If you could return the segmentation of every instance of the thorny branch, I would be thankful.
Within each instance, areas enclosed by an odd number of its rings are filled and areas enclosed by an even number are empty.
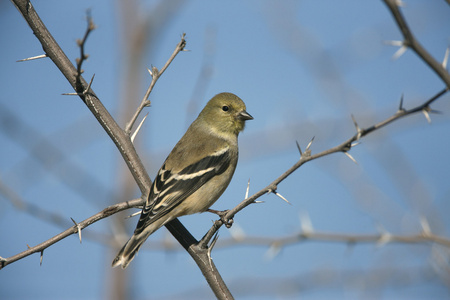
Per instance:
[[[442,65],[428,53],[428,52],[419,42],[414,36],[409,27],[399,8],[399,0],[383,0],[388,7],[392,14],[404,38],[403,46],[411,48],[442,80],[445,84],[448,90],[450,88],[450,75]]]
[[[0,258],[0,270],[4,267],[12,263],[30,255],[36,253],[41,253],[41,262],[42,260],[42,254],[45,249],[67,237],[73,234],[79,233],[79,231],[100,220],[108,217],[123,210],[142,205],[142,200],[140,199],[124,202],[118,204],[112,205],[104,209],[100,212],[78,223],[48,240],[45,241],[33,247],[28,247],[28,249],[16,255],[6,258]]]
[[[312,139],[306,148],[306,151],[302,152],[299,146],[300,158],[294,165],[264,188],[251,196],[245,199],[235,207],[227,212],[221,219],[215,221],[212,227],[202,239],[200,243],[208,243],[221,226],[228,223],[240,211],[249,205],[253,203],[259,198],[265,194],[276,193],[278,185],[304,164],[308,162],[330,154],[341,152],[349,155],[348,153],[355,144],[353,142],[359,142],[360,139],[373,132],[395,121],[418,112],[422,112],[427,116],[428,112],[435,112],[430,109],[430,105],[440,97],[445,94],[448,90],[444,89],[422,104],[409,110],[403,109],[403,97],[401,98],[399,110],[390,117],[382,121],[367,128],[360,128],[355,121],[356,132],[354,135],[342,143],[334,147],[316,154],[312,155],[310,149]],[[350,155],[350,159],[354,160]]]
[[[183,33],[180,42],[176,45],[175,49],[170,57],[163,67],[159,70],[155,67],[151,67],[153,68],[148,70],[152,78],[152,80],[139,106],[137,110],[129,122],[126,124],[125,131],[128,135],[131,133],[131,130],[139,115],[144,108],[150,106],[150,101],[148,100],[151,92],[152,92],[153,88],[160,77],[168,67],[175,58],[180,51],[185,51],[186,42],[185,37],[185,33]]]

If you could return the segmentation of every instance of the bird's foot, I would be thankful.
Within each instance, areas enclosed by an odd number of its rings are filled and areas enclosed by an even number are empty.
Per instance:
[[[233,218],[226,218],[226,216],[229,211],[230,210],[217,211],[219,210],[208,209],[207,211],[215,214],[219,216],[220,218],[220,219],[227,228],[230,228],[234,222]]]

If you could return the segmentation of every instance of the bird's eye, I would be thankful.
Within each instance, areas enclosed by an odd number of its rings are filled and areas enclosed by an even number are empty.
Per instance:
[[[225,105],[222,107],[222,110],[226,112],[227,111],[229,110],[229,107]]]

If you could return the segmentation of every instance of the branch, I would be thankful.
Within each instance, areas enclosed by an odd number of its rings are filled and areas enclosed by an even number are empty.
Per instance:
[[[418,112],[423,112],[428,120],[429,116],[428,113],[436,112],[429,108],[431,104],[438,99],[449,90],[445,88],[434,96],[422,104],[408,110],[403,108],[403,96],[401,99],[398,111],[388,118],[367,128],[360,128],[355,120],[354,122],[357,133],[339,145],[329,149],[313,155],[311,155],[310,147],[313,140],[308,144],[305,152],[302,152],[299,146],[300,157],[299,161],[267,186],[251,196],[248,197],[232,209],[226,212],[220,219],[215,221],[213,225],[200,242],[201,243],[208,244],[211,239],[216,233],[222,225],[230,224],[230,222],[236,214],[249,205],[255,202],[255,200],[266,194],[276,193],[278,185],[304,164],[308,162],[330,154],[341,152],[349,155],[348,152],[355,145],[354,143],[369,134],[387,125],[404,117],[409,116]]]
[[[176,46],[174,51],[170,57],[160,71],[156,67],[152,67],[152,70],[148,70],[151,76],[152,76],[152,80],[137,110],[129,122],[126,124],[125,131],[129,136],[133,126],[144,107],[150,106],[150,102],[148,99],[156,83],[160,77],[168,67],[175,58],[179,52],[184,51],[185,45],[186,47],[185,33],[183,33],[180,42]]]
[[[397,235],[386,232],[375,234],[360,234],[340,233],[316,231],[304,231],[283,237],[263,237],[251,236],[239,239],[240,238],[231,238],[221,241],[217,246],[221,248],[228,247],[235,245],[241,245],[266,246],[280,249],[283,247],[305,241],[311,241],[332,242],[349,244],[350,245],[368,243],[374,243],[380,246],[383,245],[396,243],[403,244],[412,244],[435,243],[450,248],[450,239],[437,235],[423,231],[423,232],[411,235]]]
[[[401,31],[404,38],[403,45],[405,47],[409,47],[438,75],[445,84],[448,90],[450,88],[450,75],[442,65],[442,64],[435,60],[427,51],[416,39],[410,29],[405,19],[399,9],[398,0],[383,0],[390,10],[398,26]]]
[[[44,250],[54,244],[71,235],[79,232],[79,230],[83,229],[96,222],[107,217],[124,210],[141,205],[145,202],[141,199],[135,199],[137,200],[128,201],[117,204],[112,205],[104,209],[100,212],[81,222],[80,222],[55,236],[45,241],[38,245],[33,247],[29,247],[27,250],[15,255],[8,258],[0,258],[0,270],[4,267],[12,263],[30,255],[36,253],[41,253],[41,261],[42,259],[42,255]]]

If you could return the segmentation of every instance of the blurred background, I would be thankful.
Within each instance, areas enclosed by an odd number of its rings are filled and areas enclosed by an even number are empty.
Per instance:
[[[160,79],[150,97],[149,116],[135,141],[136,148],[152,179],[165,158],[209,98],[222,91],[233,92],[246,102],[248,111],[254,118],[240,136],[240,162],[230,185],[213,209],[230,209],[242,201],[250,178],[250,195],[265,187],[299,160],[296,140],[304,149],[313,136],[312,153],[332,148],[354,135],[353,114],[360,127],[368,127],[396,113],[403,94],[405,109],[419,105],[444,88],[444,84],[420,58],[409,50],[397,59],[392,59],[399,48],[385,42],[402,38],[391,14],[382,1],[333,0],[275,1],[60,1],[51,0],[32,2],[44,23],[73,63],[80,54],[75,41],[84,36],[88,8],[97,28],[89,37],[85,48],[89,58],[82,67],[87,81],[95,74],[93,90],[122,127],[132,117],[151,80],[146,68],[162,67],[185,32],[188,52],[180,53]],[[431,106],[443,114],[432,114],[430,125],[422,113],[405,118],[362,139],[361,144],[349,151],[357,165],[341,152],[307,163],[277,187],[292,206],[272,194],[260,198],[264,203],[251,205],[237,215],[232,229],[221,228],[212,258],[234,296],[239,299],[441,299],[450,297],[450,248],[428,242],[402,243],[363,242],[359,237],[387,233],[404,237],[422,233],[425,227],[446,240],[450,229],[449,147],[450,143],[449,95],[445,95]],[[39,43],[16,8],[9,1],[0,1],[1,68],[0,127],[0,257],[10,257],[42,242],[73,225],[71,218],[80,222],[109,205],[140,197],[139,191],[113,143],[78,97],[61,95],[72,88],[48,58],[19,63],[15,61],[44,53]],[[110,268],[113,257],[135,228],[137,218],[124,218],[138,210],[129,210],[84,228],[82,245],[75,234],[45,250],[41,267],[38,253],[16,262],[0,271],[0,299],[210,299],[214,297],[197,266],[164,227],[151,236],[127,270]],[[445,1],[405,0],[402,10],[414,34],[435,59],[442,61],[450,40],[450,5]],[[206,213],[179,219],[195,237],[202,238],[217,217]],[[306,230],[313,233],[311,239],[283,241]],[[353,244],[332,238],[343,235],[357,238]]]

